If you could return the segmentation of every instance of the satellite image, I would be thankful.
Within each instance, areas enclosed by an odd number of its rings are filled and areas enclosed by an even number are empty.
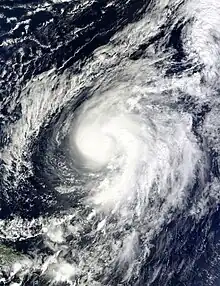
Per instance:
[[[220,286],[220,280],[220,1],[216,0],[0,0],[0,286]]]

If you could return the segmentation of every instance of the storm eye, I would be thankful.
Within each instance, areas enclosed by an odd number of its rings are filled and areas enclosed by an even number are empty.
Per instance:
[[[114,152],[114,140],[109,133],[108,128],[106,122],[98,122],[102,120],[102,119],[90,117],[85,117],[79,122],[78,120],[77,124],[78,126],[73,130],[73,134],[70,142],[73,144],[74,151],[78,154],[79,159],[84,166],[93,169],[99,169],[104,167],[109,161]]]

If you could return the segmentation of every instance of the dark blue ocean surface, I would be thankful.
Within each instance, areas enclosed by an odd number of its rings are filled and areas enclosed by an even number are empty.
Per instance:
[[[206,2],[186,1],[127,1],[58,1],[8,1],[0,2],[0,157],[1,174],[0,179],[0,239],[2,245],[16,252],[19,268],[7,263],[7,259],[0,259],[0,285],[77,285],[196,286],[219,285],[220,250],[219,205],[220,156],[219,151],[219,77],[220,31],[216,21],[211,22]],[[209,6],[215,20],[220,14],[220,4],[210,0]],[[108,139],[104,140],[98,131],[105,129]],[[109,158],[111,152],[116,152],[112,162]]]

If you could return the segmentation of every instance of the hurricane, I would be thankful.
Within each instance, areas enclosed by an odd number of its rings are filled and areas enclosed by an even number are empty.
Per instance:
[[[0,5],[1,110],[0,116],[0,285],[23,286],[39,285],[109,286],[139,286],[218,285],[220,280],[219,206],[220,202],[219,166],[220,162],[220,100],[219,93],[220,71],[220,5],[216,0],[89,1],[81,0],[23,1],[3,1]]]

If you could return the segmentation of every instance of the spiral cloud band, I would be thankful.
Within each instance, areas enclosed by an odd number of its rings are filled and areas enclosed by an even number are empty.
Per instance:
[[[174,110],[160,106],[152,105],[143,96],[138,98],[128,87],[125,91],[109,90],[105,94],[97,95],[87,101],[81,109],[72,132],[70,143],[73,149],[73,153],[80,162],[82,168],[86,168],[90,172],[97,172],[104,168],[104,178],[99,178],[98,182],[92,190],[92,199],[94,203],[115,211],[117,207],[132,208],[129,204],[134,204],[137,214],[142,215],[148,203],[148,199],[153,192],[163,199],[171,197],[180,199],[188,185],[192,184],[196,167],[201,155],[195,138],[191,133],[192,119],[186,114],[179,114]]]

